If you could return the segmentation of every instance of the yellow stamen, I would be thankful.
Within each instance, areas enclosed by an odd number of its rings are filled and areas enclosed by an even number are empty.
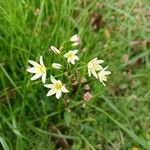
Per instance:
[[[56,83],[54,86],[56,90],[61,90],[62,86],[60,83]]]
[[[95,71],[99,69],[99,65],[97,64],[91,63],[89,66],[90,69]]]
[[[40,65],[38,68],[38,71],[41,73],[45,72],[44,71],[44,66]]]
[[[137,147],[132,147],[132,150],[139,150],[139,148]]]
[[[72,59],[74,55],[72,53],[68,53],[68,58]]]

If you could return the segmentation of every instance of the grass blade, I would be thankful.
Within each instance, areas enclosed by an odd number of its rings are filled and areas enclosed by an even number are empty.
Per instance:
[[[7,145],[6,140],[2,137],[0,135],[0,142],[4,150],[10,150],[9,146]]]
[[[139,137],[134,133],[125,127],[123,125],[113,118],[113,117],[103,110],[93,105],[89,104],[88,105],[88,106],[95,109],[100,112],[104,114],[111,120],[119,127],[125,132],[133,139],[142,146],[146,149],[149,150],[150,149],[150,145],[142,138]]]

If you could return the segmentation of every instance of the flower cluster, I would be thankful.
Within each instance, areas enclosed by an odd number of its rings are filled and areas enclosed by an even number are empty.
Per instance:
[[[105,86],[107,85],[103,82],[106,81],[107,81],[107,75],[111,74],[111,72],[106,70],[108,67],[107,65],[104,69],[100,64],[101,64],[105,61],[101,60],[98,60],[97,56],[96,58],[92,59],[88,64],[88,73],[90,78],[91,74],[97,79],[99,79],[101,83]]]
[[[43,83],[45,87],[50,89],[47,94],[46,96],[50,96],[55,95],[58,100],[61,97],[62,93],[67,93],[69,92],[66,87],[62,83],[60,80],[56,80],[51,74],[51,83],[53,84],[45,84],[47,71],[43,61],[43,57],[41,55],[39,63],[36,62],[32,60],[29,60],[29,63],[33,66],[29,68],[28,67],[27,71],[34,74],[31,79],[31,80],[35,80],[41,78]],[[106,86],[104,82],[105,81],[107,81],[107,75],[111,74],[111,72],[106,70],[108,67],[103,68],[101,65],[104,61],[102,60],[98,60],[98,58],[96,57],[89,62],[87,66],[88,67],[88,71],[89,77],[92,75],[97,79],[99,79],[101,83],[105,86]],[[63,54],[64,59],[66,59],[67,63],[70,64],[75,65],[79,58],[77,55],[79,50],[77,49],[73,50],[69,50],[67,53]],[[77,46],[82,42],[77,34],[70,38],[71,45],[74,47],[75,46]],[[54,69],[62,69],[64,66],[62,64],[56,63],[52,63],[51,67]],[[51,45],[50,50],[53,52],[58,55],[60,55],[62,52],[57,48]]]

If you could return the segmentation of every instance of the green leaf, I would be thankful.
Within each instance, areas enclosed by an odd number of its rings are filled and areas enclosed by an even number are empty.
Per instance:
[[[70,124],[71,120],[71,116],[70,112],[66,111],[64,113],[64,119],[68,127]]]
[[[7,145],[6,140],[2,137],[0,135],[0,142],[4,150],[10,150],[9,146]]]

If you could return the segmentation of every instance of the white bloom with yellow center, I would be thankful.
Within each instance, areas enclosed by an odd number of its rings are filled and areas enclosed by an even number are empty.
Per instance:
[[[96,58],[92,59],[88,64],[88,74],[90,78],[91,74],[93,74],[93,75],[97,80],[98,78],[96,71],[99,71],[103,69],[103,68],[100,64],[104,62],[103,60],[98,60],[97,56]]]
[[[36,74],[31,78],[31,80],[35,80],[41,77],[42,77],[42,82],[45,83],[46,77],[46,68],[43,62],[43,58],[44,57],[40,56],[40,64],[37,63],[37,62],[30,60],[28,60],[31,65],[33,65],[33,67],[27,69],[28,72]]]
[[[64,57],[67,58],[67,62],[70,63],[72,63],[74,65],[75,64],[75,60],[79,60],[79,57],[75,55],[78,53],[78,50],[69,50],[71,51],[67,51],[69,52],[65,54]]]
[[[104,68],[98,73],[98,76],[101,83],[105,86],[106,86],[104,82],[105,81],[107,81],[107,75],[111,74],[111,72],[110,71],[106,71],[106,70],[108,67],[108,66]]]
[[[62,65],[57,63],[53,63],[52,66],[52,68],[57,69],[61,69],[62,67]]]
[[[57,99],[59,99],[61,97],[62,93],[68,93],[69,92],[66,88],[62,83],[60,80],[56,80],[52,75],[51,77],[51,82],[54,84],[45,84],[44,86],[48,88],[50,88],[50,89],[46,96],[51,96],[55,94]]]
[[[81,41],[79,36],[76,34],[70,38],[70,40],[72,43],[73,41],[72,46],[76,46],[80,44],[80,40]]]
[[[52,51],[56,54],[60,54],[60,52],[56,47],[52,46],[50,47]]]

